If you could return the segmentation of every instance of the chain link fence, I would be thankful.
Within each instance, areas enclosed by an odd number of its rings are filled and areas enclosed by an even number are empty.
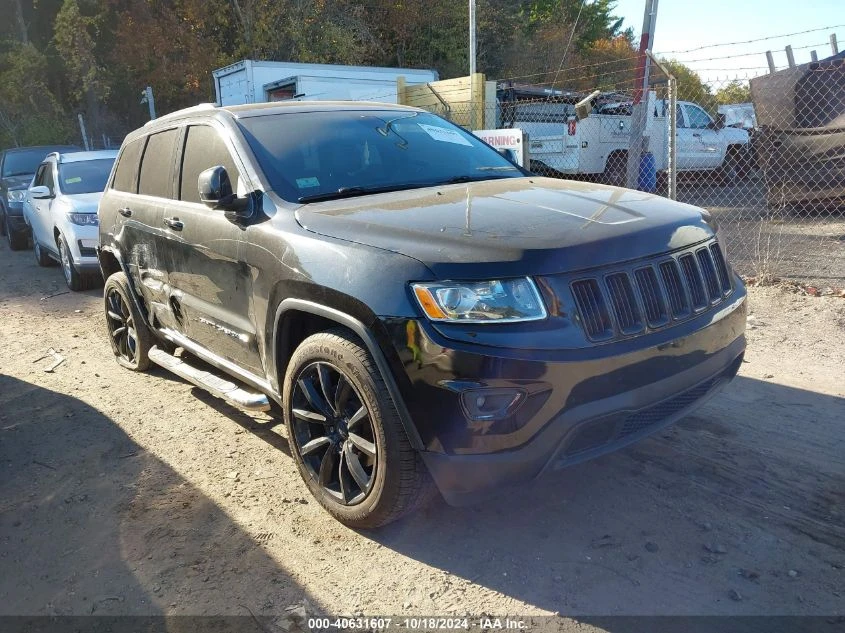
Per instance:
[[[649,191],[707,209],[719,222],[720,234],[735,270],[762,283],[782,278],[822,288],[845,286],[845,54],[758,77],[744,75],[707,83],[677,81],[655,64],[651,64],[650,91],[639,99],[631,60],[598,64],[560,74],[555,86],[571,84],[573,89],[552,89],[547,85],[501,81],[487,90],[483,128],[518,128],[527,133],[531,171],[541,175],[624,186]],[[449,95],[440,94],[440,105],[430,108],[447,119],[466,125],[471,104],[449,102]],[[639,152],[631,149],[638,146],[637,116],[644,133]],[[737,96],[737,102],[728,102],[725,96]]]

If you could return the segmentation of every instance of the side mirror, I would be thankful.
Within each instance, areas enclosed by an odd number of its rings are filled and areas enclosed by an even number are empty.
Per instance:
[[[30,194],[33,199],[49,199],[54,197],[53,195],[47,186],[40,185],[29,188]]]
[[[233,197],[231,182],[225,167],[219,165],[205,170],[201,172],[198,178],[198,187],[200,200],[207,206],[211,208],[221,208],[221,204],[228,199]]]
[[[250,203],[251,197],[240,198],[233,192],[231,182],[225,167],[219,165],[205,170],[198,176],[198,188],[200,200],[211,209],[224,210],[228,219],[235,221],[246,219],[253,215]]]

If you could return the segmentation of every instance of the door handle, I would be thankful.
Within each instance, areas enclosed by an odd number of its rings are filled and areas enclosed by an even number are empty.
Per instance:
[[[699,138],[701,137],[701,134],[699,133],[695,133],[691,135],[694,137]]]
[[[132,211],[129,207],[125,207],[118,210],[119,214],[125,217],[129,217],[132,215]]]
[[[170,228],[177,231],[181,231],[185,225],[178,218],[174,217],[172,218],[165,218],[164,223]]]

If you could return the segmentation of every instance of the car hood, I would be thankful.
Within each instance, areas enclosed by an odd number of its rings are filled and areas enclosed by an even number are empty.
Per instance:
[[[304,228],[323,235],[356,242],[411,256],[426,264],[437,277],[482,278],[497,275],[554,274],[640,258],[688,246],[714,235],[700,209],[646,193],[590,183],[531,177],[427,188],[304,205],[297,209],[297,219]]]
[[[26,188],[32,181],[34,174],[30,174],[26,175],[20,175],[10,176],[2,178],[2,186],[7,189],[19,189]]]
[[[62,195],[61,202],[68,207],[70,211],[77,213],[96,213],[98,208],[98,204],[102,196],[102,192],[91,193],[71,195]]]

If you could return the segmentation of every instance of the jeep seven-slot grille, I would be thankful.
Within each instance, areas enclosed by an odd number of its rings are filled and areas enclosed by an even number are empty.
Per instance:
[[[706,246],[687,250],[673,256],[664,256],[644,265],[640,264],[630,269],[598,271],[588,278],[577,279],[571,283],[572,294],[583,326],[590,339],[600,341],[635,335],[692,317],[694,313],[721,302],[732,290],[730,275],[718,244],[714,241]]]
[[[602,293],[595,278],[572,283],[572,288],[575,299],[579,306],[584,326],[589,337],[596,340],[608,338],[613,335],[609,317]]]

